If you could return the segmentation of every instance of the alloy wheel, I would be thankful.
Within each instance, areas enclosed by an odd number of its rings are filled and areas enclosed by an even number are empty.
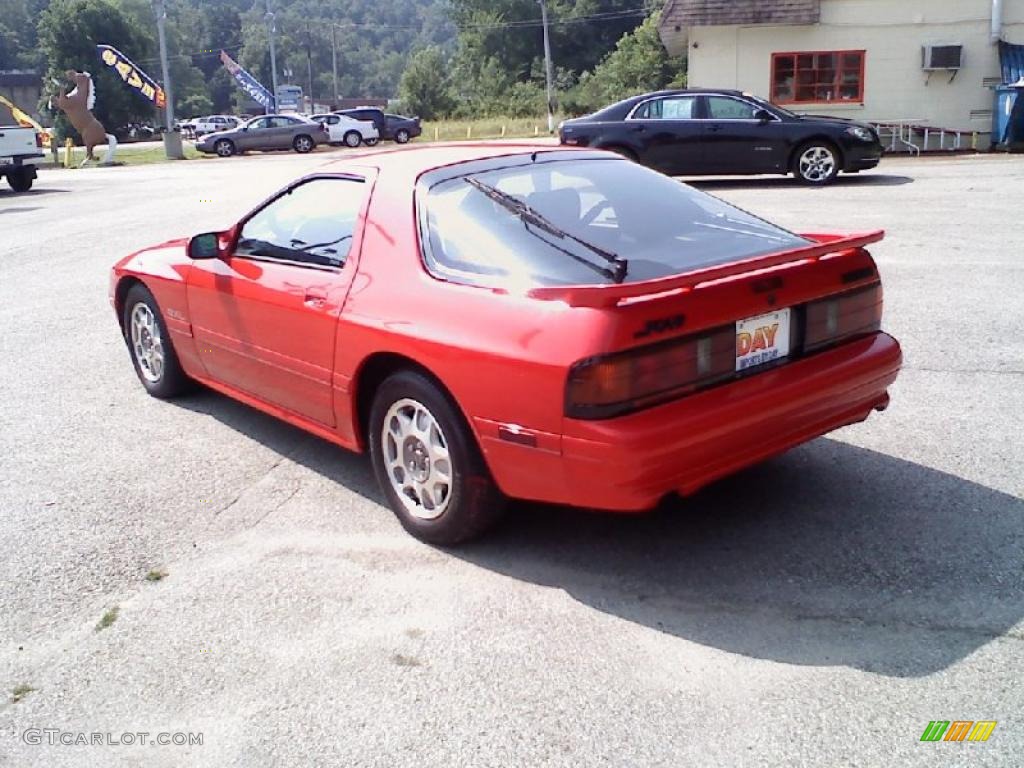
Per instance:
[[[453,469],[447,440],[436,418],[422,403],[410,398],[403,398],[392,404],[385,416],[381,433],[383,456],[389,482],[404,508],[411,516],[423,520],[435,520],[446,512],[452,497]]]
[[[818,145],[808,148],[800,157],[798,166],[801,177],[808,181],[819,183],[827,180],[834,175],[836,168],[836,159],[833,151],[824,146]]]
[[[130,330],[133,353],[143,377],[150,383],[158,383],[162,377],[164,370],[164,350],[159,326],[153,313],[149,306],[141,301],[134,305],[131,313]]]

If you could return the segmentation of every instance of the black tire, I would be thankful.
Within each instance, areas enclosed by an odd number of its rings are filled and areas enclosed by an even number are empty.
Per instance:
[[[150,395],[163,399],[171,398],[190,390],[191,381],[184,372],[175,353],[171,339],[157,302],[149,290],[139,283],[131,287],[126,295],[123,310],[122,324],[124,336],[135,371],[141,383]],[[152,315],[160,335],[160,345],[163,352],[163,362],[159,375],[154,377],[146,373],[147,365],[142,362],[135,342],[132,321],[133,314],[138,306],[145,306]]]
[[[376,146],[379,142],[379,138],[369,138],[362,141],[367,146],[371,147]]]
[[[396,143],[403,144],[408,143],[411,137],[409,131],[403,128],[395,132],[394,139]]]
[[[505,508],[505,500],[492,479],[466,420],[447,394],[427,376],[413,371],[401,371],[390,376],[382,383],[375,394],[369,420],[369,441],[371,456],[377,480],[389,504],[406,531],[421,541],[444,546],[456,545],[480,535],[499,520]],[[437,517],[429,520],[412,512],[410,506],[425,516],[431,513],[421,501],[403,500],[393,485],[388,455],[397,456],[401,448],[391,439],[386,445],[383,433],[389,410],[403,401],[412,402],[423,407],[435,421],[448,452],[448,490],[442,502],[446,505]],[[436,465],[426,460],[427,472],[432,472]],[[396,468],[402,475],[399,482],[406,479],[405,469]]]
[[[7,179],[8,183],[14,192],[20,193],[29,191],[33,185],[34,179],[32,172],[24,167],[7,173]]]
[[[791,169],[794,175],[801,183],[811,186],[823,186],[835,180],[841,170],[842,158],[839,149],[833,144],[824,140],[812,140],[800,146],[794,154]]]
[[[359,132],[354,130],[350,130],[345,133],[343,137],[343,141],[346,146],[350,148],[354,148],[359,147],[362,142],[362,138]]]
[[[236,153],[236,147],[233,141],[226,139],[220,139],[215,143],[214,148],[217,155],[221,157],[230,157]]]
[[[293,140],[293,148],[296,152],[304,154],[312,151],[316,146],[315,141],[309,135],[298,135]]]

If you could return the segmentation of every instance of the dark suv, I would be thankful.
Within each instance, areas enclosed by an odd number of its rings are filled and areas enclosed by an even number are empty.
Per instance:
[[[410,139],[420,136],[422,132],[419,117],[407,117],[385,113],[382,109],[371,107],[360,107],[351,109],[338,110],[336,114],[346,115],[357,120],[372,122],[378,130],[381,140],[392,140],[400,144],[407,143]]]

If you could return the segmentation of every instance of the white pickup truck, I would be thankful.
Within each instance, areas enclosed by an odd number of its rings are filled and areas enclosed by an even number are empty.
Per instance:
[[[36,164],[43,161],[42,138],[34,129],[17,126],[0,126],[0,177],[6,176],[8,183],[15,192],[26,192],[31,188],[36,177]]]

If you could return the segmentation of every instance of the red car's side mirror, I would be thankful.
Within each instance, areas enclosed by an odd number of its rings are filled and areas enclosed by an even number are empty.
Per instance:
[[[217,258],[221,253],[219,233],[204,233],[193,237],[189,240],[187,248],[188,256],[192,259],[196,260]]]

